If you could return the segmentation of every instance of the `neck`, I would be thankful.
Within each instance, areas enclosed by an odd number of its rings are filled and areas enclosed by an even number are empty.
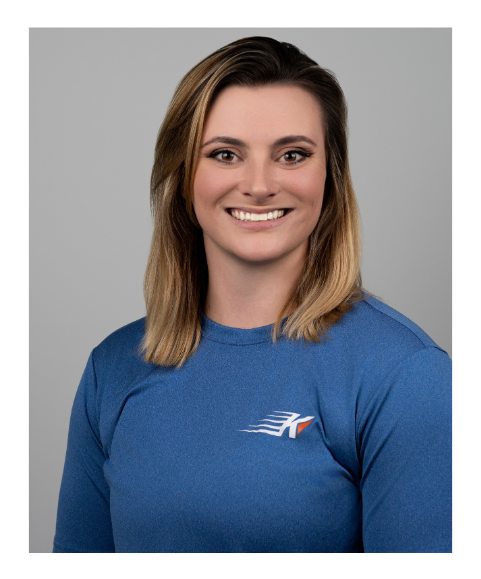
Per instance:
[[[298,280],[306,257],[307,246],[303,245],[288,254],[270,262],[246,262],[224,252],[210,243],[206,243],[206,255],[209,273],[209,279],[205,307],[205,315],[213,321],[226,326],[247,329],[268,325],[275,322],[291,291]]]

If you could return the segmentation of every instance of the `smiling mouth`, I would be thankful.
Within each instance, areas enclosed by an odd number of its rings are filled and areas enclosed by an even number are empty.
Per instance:
[[[257,221],[271,221],[279,219],[291,210],[289,209],[282,209],[271,211],[264,213],[252,213],[236,209],[228,209],[228,212],[236,219],[242,221],[248,221],[252,222]]]

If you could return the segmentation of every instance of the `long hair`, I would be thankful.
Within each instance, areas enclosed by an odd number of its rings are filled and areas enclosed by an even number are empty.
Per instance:
[[[361,245],[358,209],[349,171],[347,141],[347,107],[342,90],[332,72],[322,68],[294,45],[265,37],[251,37],[232,42],[204,59],[187,73],[178,85],[158,134],[151,180],[151,207],[154,223],[151,247],[144,279],[144,294],[146,305],[146,331],[141,346],[145,361],[164,366],[179,366],[196,351],[201,338],[202,314],[207,291],[208,273],[202,231],[193,210],[193,181],[204,123],[211,104],[222,89],[232,85],[254,87],[272,84],[294,85],[306,89],[321,106],[325,140],[327,171],[322,209],[319,220],[309,239],[308,254],[299,278],[279,314],[273,330],[273,341],[281,335],[293,340],[319,341],[327,336],[328,329],[357,301],[363,299],[360,271]]]

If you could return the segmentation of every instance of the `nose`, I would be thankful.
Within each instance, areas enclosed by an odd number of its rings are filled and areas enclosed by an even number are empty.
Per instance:
[[[241,183],[239,184],[241,193],[246,196],[252,197],[257,202],[261,202],[278,194],[280,187],[275,178],[274,173],[268,160],[264,161],[252,161],[247,164]]]

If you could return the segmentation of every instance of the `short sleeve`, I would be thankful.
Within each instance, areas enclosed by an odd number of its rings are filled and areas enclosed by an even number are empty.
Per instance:
[[[65,463],[60,491],[57,515],[57,521],[53,552],[115,552],[109,506],[109,488],[103,473],[105,457],[100,439],[96,409],[96,395],[97,391],[93,352],[90,356],[75,397],[71,415]]]
[[[363,517],[363,543],[365,552],[452,552],[452,514],[451,361],[446,353],[435,347],[425,348],[406,358],[396,366],[376,389],[358,423],[358,446],[362,471],[361,485]]]

